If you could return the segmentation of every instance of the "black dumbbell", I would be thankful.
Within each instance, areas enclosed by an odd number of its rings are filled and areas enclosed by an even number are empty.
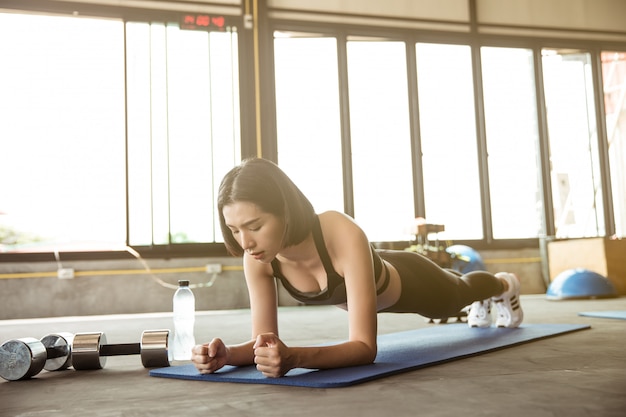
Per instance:
[[[4,343],[0,347],[0,377],[10,381],[30,378],[45,369],[49,371],[54,371],[68,368],[71,364],[71,347],[73,335],[68,333],[59,333],[46,335],[40,340],[30,337],[10,340]]]
[[[45,336],[40,340],[33,338],[26,338],[9,340],[0,346],[0,377],[10,381],[30,378],[45,369],[49,371],[60,370],[72,366],[77,370],[100,369],[104,367],[107,356],[130,355],[140,354],[143,367],[166,367],[170,365],[168,349],[169,339],[169,330],[147,330],[142,333],[141,343],[107,345],[105,336],[103,332],[89,333],[79,333],[72,335],[68,333],[52,334]]]
[[[106,337],[103,332],[83,333],[79,333],[75,335],[72,345],[72,364],[75,370],[80,370],[100,369],[105,366],[106,358],[110,356],[131,355],[140,354],[143,366],[147,368],[156,367],[166,367],[170,365],[168,349],[169,330],[149,330],[142,333],[141,343],[115,344],[106,344]]]

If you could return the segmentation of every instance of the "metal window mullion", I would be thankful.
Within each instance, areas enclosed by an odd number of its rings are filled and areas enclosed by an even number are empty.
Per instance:
[[[553,208],[554,203],[552,194],[551,173],[550,148],[547,121],[547,111],[545,99],[545,89],[543,79],[543,71],[541,46],[533,47],[533,57],[535,84],[535,88],[537,115],[537,121],[539,137],[538,144],[538,151],[540,175],[541,180],[540,182],[543,204],[543,231],[547,237],[555,236],[556,231],[555,226],[555,218]]]
[[[169,50],[168,35],[168,27],[166,23],[164,28],[165,42],[165,89],[165,135],[166,133],[165,142],[166,151],[167,187],[167,223],[168,245],[172,245],[171,220],[171,182],[170,151],[170,136],[169,113],[169,67],[168,54]]]
[[[493,231],[489,176],[488,157],[485,116],[483,87],[482,78],[482,65],[480,44],[477,42],[473,42],[470,46],[471,50],[472,64],[472,77],[474,85],[474,99],[476,130],[476,137],[479,177],[481,200],[483,239],[488,243],[493,242]]]
[[[410,133],[412,164],[414,207],[414,213],[415,217],[426,217],[425,209],[424,186],[423,157],[421,143],[421,135],[419,113],[419,101],[417,75],[417,70],[416,43],[413,41],[406,41],[407,72],[408,92],[409,113]]]
[[[152,48],[153,42],[152,23],[149,26],[148,52],[149,72],[148,76],[149,82],[149,126],[150,148],[150,195],[150,236],[151,234],[150,241],[152,246],[155,246],[154,225],[155,220],[154,209],[154,148],[153,125],[153,81],[154,83],[152,71],[153,63],[153,57]]]
[[[592,52],[592,80],[594,88],[594,95],[597,139],[598,143],[598,151],[601,187],[603,200],[604,222],[605,236],[611,236],[616,233],[616,229],[610,167],[609,146],[608,135],[606,123],[606,116],[604,104],[604,89],[602,73],[601,50],[595,48]]]
[[[209,104],[209,114],[207,118],[210,122],[209,131],[209,145],[210,153],[209,157],[211,177],[211,201],[216,201],[215,178],[215,165],[214,161],[215,157],[214,139],[213,107],[213,95],[212,74],[211,43],[211,36],[210,32],[207,32],[207,40],[208,78],[209,92],[208,96]],[[213,240],[215,240],[215,230],[213,230]],[[215,218],[213,218],[212,224],[215,225]]]
[[[124,89],[124,129],[125,143],[124,147],[125,157],[125,219],[126,235],[125,242],[126,246],[131,246],[130,235],[130,183],[129,178],[130,174],[129,161],[129,132],[128,125],[129,121],[128,112],[129,105],[128,100],[128,53],[127,46],[128,41],[127,36],[127,21],[123,20],[123,53]]]
[[[344,212],[353,217],[355,217],[353,172],[352,165],[351,131],[350,118],[349,93],[349,85],[347,63],[347,36],[343,33],[337,35],[338,80],[339,90],[340,119],[341,131],[341,143],[343,167],[343,184]]]

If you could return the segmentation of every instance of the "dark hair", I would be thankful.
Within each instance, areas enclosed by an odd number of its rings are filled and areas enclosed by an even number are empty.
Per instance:
[[[237,202],[249,202],[255,204],[264,212],[280,217],[284,219],[286,229],[282,244],[286,247],[301,243],[310,233],[315,212],[313,206],[307,198],[285,173],[275,164],[268,160],[260,158],[251,158],[245,160],[226,174],[221,183],[219,189],[217,203],[220,225],[227,250],[233,255],[238,256],[243,255],[243,250],[232,234],[231,230],[226,226],[223,211],[224,206]]]

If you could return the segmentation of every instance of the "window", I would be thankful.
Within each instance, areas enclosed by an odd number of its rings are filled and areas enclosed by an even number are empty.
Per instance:
[[[419,112],[423,159],[425,211],[425,217],[431,223],[445,224],[446,230],[441,236],[453,239],[483,239],[477,148],[474,101],[470,47],[462,45],[445,45],[418,43],[416,47],[417,61]]]
[[[363,227],[371,241],[407,240],[405,232],[415,216],[414,203],[408,96],[405,42],[361,40],[348,41],[347,54],[352,160],[353,171],[355,220]]]
[[[542,54],[543,71],[550,152],[552,189],[554,206],[556,237],[563,238],[591,237],[604,235],[603,194],[599,170],[597,130],[595,120],[594,93],[591,72],[591,58],[589,52],[570,50],[543,49]]]
[[[215,204],[219,182],[226,172],[240,160],[240,143],[237,62],[237,32],[181,31],[177,26],[154,23],[127,23],[128,92],[129,240],[131,245],[154,245],[176,243],[206,243],[222,240]]]
[[[16,14],[0,14],[0,55],[2,59],[0,70],[0,199],[0,230],[3,234],[4,251],[90,250],[124,245],[126,237],[125,176],[123,21]]]
[[[497,239],[537,238],[543,231],[542,222],[542,197],[540,185],[540,170],[538,166],[538,138],[537,115],[532,50],[523,49],[483,47],[481,51],[483,89],[488,159],[489,180],[493,235]]]
[[[183,31],[173,24],[124,22],[120,20],[36,15],[0,14],[0,52],[3,62],[0,68],[0,204],[0,251],[74,251],[123,249],[127,243],[134,246],[185,243],[208,243],[221,241],[215,207],[216,190],[223,175],[240,160],[238,37],[234,27],[221,32]]]
[[[276,32],[274,42],[277,135],[278,162],[281,167],[311,201],[317,213],[329,210],[343,211],[343,185],[341,135],[337,59],[337,38],[311,34]]]
[[[456,240],[533,239],[543,234],[542,184],[550,180],[557,239],[606,235],[605,211],[613,213],[617,235],[623,236],[626,225],[626,99],[626,52],[604,51],[601,55],[605,119],[606,147],[598,133],[594,73],[596,54],[580,49],[542,48],[540,64],[532,61],[540,49],[480,46],[481,74],[473,74],[471,46],[410,41],[408,48],[415,48],[416,62],[407,65],[407,36],[421,36],[387,28],[383,36],[347,34],[344,26],[335,35],[289,31],[274,31],[277,162],[311,200],[317,211],[349,209],[372,241],[402,241],[423,200],[426,220],[447,227],[439,238]],[[152,23],[110,19],[10,13],[0,15],[0,175],[0,252],[75,251],[123,249],[124,245],[149,246],[221,242],[215,203],[220,178],[241,158],[240,106],[239,73],[239,35],[235,26],[216,32],[182,30],[159,14]],[[547,126],[538,126],[535,69],[541,67]],[[549,148],[550,178],[541,178],[538,150]],[[476,100],[483,100],[485,126],[477,125]],[[486,138],[487,161],[480,160],[477,138]],[[409,93],[417,80],[417,107],[411,106]],[[475,97],[476,77],[482,77],[483,97]],[[610,171],[610,190],[604,189],[601,175]],[[608,148],[609,168],[601,170],[600,161]],[[485,202],[490,202],[488,218],[482,211]]]

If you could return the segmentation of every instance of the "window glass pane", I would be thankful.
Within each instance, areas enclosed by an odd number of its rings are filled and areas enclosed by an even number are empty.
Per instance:
[[[424,177],[424,191],[426,218],[430,223],[444,224],[447,230],[439,235],[451,239],[479,239],[483,238],[476,140],[474,97],[470,48],[467,46],[428,44],[417,43],[416,48],[417,57],[418,91]]]
[[[215,210],[216,190],[223,175],[240,157],[237,50],[236,32],[180,31],[178,27],[161,24],[129,23],[127,27],[128,51],[129,176],[130,242],[135,245],[221,241]]]
[[[170,182],[170,225],[173,243],[188,242],[212,242],[222,232],[214,227],[217,189],[223,176],[241,156],[239,150],[238,92],[236,35],[228,32],[212,32],[182,31],[171,25],[168,29],[168,82],[167,86]]]
[[[601,56],[604,88],[604,96],[610,168],[613,205],[616,227],[616,236],[621,237],[626,237],[626,52],[603,52]]]
[[[355,219],[364,229],[371,241],[389,241],[406,240],[405,230],[415,217],[411,152],[406,59],[406,48],[404,42],[374,41],[349,41],[347,47],[351,137],[354,191]]]
[[[498,239],[517,238],[536,238],[542,233],[542,203],[538,162],[538,133],[532,50],[522,49],[482,47],[481,52],[488,160],[489,182],[493,229],[493,237]]]
[[[151,130],[151,115],[150,94],[152,81],[151,77],[145,75],[150,73],[150,42],[151,36],[149,24],[129,23],[126,26],[127,36],[127,83],[128,145],[128,158],[129,162],[128,175],[129,234],[128,238],[131,245],[148,245],[152,243],[152,197]]]
[[[597,132],[596,128],[592,77],[589,53],[577,51],[544,49],[542,55],[548,130],[550,144],[551,174],[555,219],[556,237],[563,238],[602,236],[604,232],[601,179],[599,173]]]
[[[342,160],[336,39],[320,37],[316,35],[276,32],[274,43],[278,162],[282,169],[288,174],[311,201],[317,212],[332,210],[343,211],[343,193]]]
[[[0,179],[0,233],[10,236],[4,242],[4,250],[26,250],[30,251],[107,249],[113,246],[124,247],[126,232],[125,202],[124,55],[123,25],[122,21],[37,15],[0,14],[0,54],[2,61],[0,68]]]

